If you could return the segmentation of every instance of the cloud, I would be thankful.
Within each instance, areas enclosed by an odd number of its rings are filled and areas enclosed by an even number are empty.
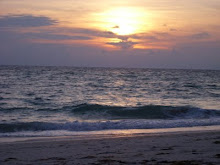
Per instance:
[[[177,29],[173,28],[168,29],[171,31],[177,31]]]
[[[171,36],[171,34],[166,32],[154,32],[155,35],[166,38]]]
[[[29,38],[36,39],[40,39],[55,40],[89,40],[93,38],[87,36],[73,35],[56,34],[51,33],[47,33],[43,32],[45,33],[25,33],[24,35]]]
[[[57,21],[44,16],[40,16],[24,15],[14,15],[10,16],[10,15],[8,16],[0,17],[0,27],[31,27],[35,27],[46,26],[53,25],[57,23]]]
[[[117,25],[111,28],[117,28],[115,29],[119,28],[121,28]]]
[[[104,31],[96,29],[77,28],[56,27],[55,27],[51,27],[48,29],[42,29],[35,35],[40,36],[43,38],[54,39],[58,38],[59,39],[72,39],[87,40],[95,38],[107,38],[107,39],[111,38],[115,38],[120,39],[123,43],[128,41],[127,40],[131,37],[132,39],[132,36],[127,35],[118,35],[110,31]],[[60,35],[58,34],[70,34],[74,36]],[[111,43],[111,45],[121,45],[121,43],[119,44]],[[57,34],[59,36],[53,36]],[[129,41],[127,45],[130,45]]]
[[[123,49],[126,49],[133,48],[134,45],[139,44],[137,42],[127,41],[123,41],[119,42],[109,42],[105,44],[107,44],[119,47]]]
[[[178,36],[178,34],[169,32],[167,33],[162,33],[155,31],[145,33],[130,35],[118,35],[110,31],[105,31],[96,29],[78,28],[72,28],[56,26],[49,26],[51,27],[39,28],[28,28],[24,30],[19,28],[18,30],[9,28],[0,28],[0,64],[20,64],[24,65],[28,64],[35,65],[64,65],[87,66],[138,67],[146,67],[189,68],[193,67],[196,68],[219,68],[219,45],[210,44],[210,39],[204,44],[204,40],[200,41],[199,38],[207,38],[210,34],[203,32],[194,34],[190,36]],[[107,49],[108,44],[119,49]],[[96,41],[102,42],[102,46],[96,46]],[[162,49],[156,45],[167,47],[171,49]],[[184,46],[184,43],[188,43],[192,47]],[[204,45],[195,46],[201,41]],[[192,38],[196,38],[198,40],[192,41]],[[168,43],[173,43],[173,45],[165,45]],[[87,41],[87,40],[95,39],[91,41]],[[74,43],[70,41],[74,39]],[[35,27],[33,26],[25,26],[28,27]]]
[[[123,67],[164,68],[193,68],[197,69],[201,68],[214,69],[220,69],[220,59],[219,55],[220,51],[220,41],[212,42],[209,41],[205,42],[188,43],[184,46],[182,42],[172,50],[166,50],[152,49],[148,50],[140,49],[129,49],[129,51],[125,51],[124,49],[105,50],[104,48],[96,47],[89,45],[81,45],[76,43],[69,45],[52,43],[48,44],[36,43],[38,42],[32,43],[25,40],[21,41],[24,37],[25,34],[7,31],[0,31],[0,65],[7,65],[11,64],[16,65],[62,65],[77,66],[116,67]],[[129,48],[132,47],[137,43],[130,41],[125,41],[118,43],[107,43],[119,47]]]
[[[117,35],[114,33],[110,31],[103,31],[95,29],[78,28],[69,28],[62,27],[58,28],[50,29],[51,32],[68,33],[82,34],[95,37],[112,38],[117,38]]]
[[[170,34],[168,33],[150,32],[152,33],[145,33],[137,34],[129,36],[129,38],[139,39],[144,40],[148,40],[146,41],[151,43],[154,42],[158,42],[168,40],[174,37]]]
[[[148,40],[150,42],[158,42],[159,40],[157,36],[149,35],[147,35],[143,37],[143,39]]]
[[[198,39],[198,40],[202,39],[206,39],[211,37],[211,35],[209,33],[205,32],[199,32],[201,33],[197,33],[190,36],[191,39]]]

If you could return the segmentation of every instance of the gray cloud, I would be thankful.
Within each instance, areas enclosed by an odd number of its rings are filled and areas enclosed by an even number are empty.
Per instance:
[[[77,28],[67,28],[63,27],[56,28],[58,27],[54,27],[49,29],[43,30],[39,33],[55,33],[53,34],[62,33],[69,33],[74,34],[78,36],[84,36],[82,39],[87,39],[85,36],[88,36],[88,40],[89,39],[97,37],[106,38],[117,38],[123,41],[127,41],[130,37],[131,38],[133,37],[128,35],[126,36],[118,35],[110,31],[105,31],[94,29]]]
[[[131,38],[138,39],[145,39],[150,41],[151,42],[155,42],[159,41],[159,38],[158,37],[151,34],[143,34],[141,35],[136,35],[130,36]]]
[[[55,29],[51,29],[51,32],[60,32],[67,33],[65,32],[72,33],[83,34],[96,37],[112,38],[117,38],[118,36],[114,33],[110,31],[103,31],[94,29],[78,28],[53,28]]]
[[[41,16],[23,15],[14,15],[10,16],[10,15],[8,16],[0,17],[0,27],[31,27],[35,27],[46,26],[53,25],[57,23],[57,21],[49,18],[47,17]]]
[[[69,35],[61,34],[53,32],[48,31],[38,32],[20,32],[8,29],[0,29],[0,33],[1,39],[0,37],[0,42],[7,43],[10,45],[11,42],[17,40],[15,41],[25,42],[25,41],[27,42],[31,40],[49,40],[53,41],[58,40],[89,40],[93,38],[91,37],[78,34],[74,35],[75,34]]]
[[[213,42],[189,43],[185,45],[181,44],[175,47],[175,49],[169,50],[161,50],[153,49],[149,50],[137,49],[131,49],[128,51],[123,51],[125,49],[108,51],[99,47],[95,47],[87,45],[74,44],[70,45],[51,43],[52,44],[32,43],[25,41],[20,41],[23,37],[21,34],[0,30],[0,65],[7,65],[11,64],[16,65],[64,65],[77,66],[116,67],[140,67],[147,68],[151,67],[156,68],[193,68],[197,69],[201,68],[206,69],[220,69],[220,59],[219,55],[220,51],[220,41]],[[123,43],[108,43],[117,46],[131,46],[136,44],[128,41]]]
[[[127,41],[122,41],[120,42],[115,42],[117,43],[113,42],[109,42],[105,44],[107,44],[119,47],[123,49],[126,49],[133,48],[134,45],[139,44],[137,42]]]
[[[34,39],[40,39],[55,40],[89,40],[93,38],[86,36],[74,35],[70,36],[72,35],[55,34],[51,33],[47,33],[43,32],[45,33],[25,33],[23,34],[25,38],[26,37]]]
[[[191,39],[198,39],[198,40],[202,39],[206,39],[211,37],[211,35],[209,33],[205,32],[199,32],[201,33],[197,33],[190,36]]]
[[[179,37],[168,33],[160,33],[154,32],[136,35],[121,36],[109,31],[102,31],[94,29],[52,27],[48,28],[39,28],[36,33],[31,32],[24,33],[12,30],[9,28],[0,28],[0,65],[12,64],[17,65],[60,65],[83,66],[98,66],[121,67],[140,67],[185,68],[203,68],[220,69],[220,59],[219,55],[220,51],[220,41],[215,41],[211,42],[209,41],[205,42],[201,40],[190,42],[192,40],[191,36],[185,36],[181,38],[186,40],[186,42],[182,42],[176,43],[176,46],[171,50],[159,50],[153,48],[149,50],[141,49],[132,49],[138,42],[131,41],[134,39],[142,39],[146,40],[146,44],[152,42],[158,42],[168,40],[173,40]],[[76,42],[70,45],[48,42],[47,44],[36,42],[31,42],[26,39],[37,39],[60,40],[88,40],[95,37],[112,38],[117,38],[122,41],[115,43],[111,42],[105,43],[121,48],[121,49],[110,51],[106,49],[89,45],[82,45]],[[204,38],[205,34],[197,33],[196,38]],[[130,51],[125,51],[127,49]]]
[[[173,28],[168,29],[171,31],[177,31],[177,29]]]
[[[146,41],[150,43],[157,42],[171,40],[172,38],[172,40],[176,37],[174,36],[169,33],[168,33],[152,32],[150,33],[143,33],[139,34],[131,35],[128,37],[131,38],[137,39],[148,40]]]

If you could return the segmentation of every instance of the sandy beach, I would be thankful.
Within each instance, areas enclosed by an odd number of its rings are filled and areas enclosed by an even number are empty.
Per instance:
[[[49,138],[12,142],[8,142],[0,143],[0,164],[64,164],[62,165],[71,164],[91,164],[95,165],[108,164],[160,164],[169,165],[167,164],[176,165],[195,165],[199,164],[206,165],[215,165],[220,164],[220,130],[215,131],[205,131],[183,132],[167,133],[147,134],[119,136],[114,135],[104,136],[96,136],[96,138],[89,137],[85,138],[73,138],[69,137],[57,138]]]

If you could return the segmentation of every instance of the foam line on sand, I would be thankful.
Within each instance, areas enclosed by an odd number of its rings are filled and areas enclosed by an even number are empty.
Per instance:
[[[65,138],[52,138],[37,140],[19,141],[21,142],[0,143],[0,164],[75,164],[94,164],[98,165],[105,164],[162,164],[166,165],[170,164],[174,165],[203,164],[211,165],[212,164],[216,165],[220,163],[220,130],[213,130],[205,131],[199,130],[201,131],[187,131],[168,133],[142,134],[138,134],[118,136],[119,135],[104,136],[97,138]]]

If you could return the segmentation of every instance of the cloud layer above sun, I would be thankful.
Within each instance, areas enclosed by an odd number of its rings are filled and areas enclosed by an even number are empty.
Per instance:
[[[10,0],[7,1],[3,0],[0,4],[0,64],[43,65],[60,65],[83,66],[126,67],[196,68],[220,69],[220,24],[219,20],[220,14],[220,6],[217,0],[208,1],[202,0],[197,0],[193,1],[187,0],[182,2],[171,0],[164,1],[160,0],[156,2],[152,0],[146,1],[139,0],[135,1],[130,0],[126,1],[120,0],[116,2],[108,0],[104,2],[87,0],[81,1],[74,0],[66,1],[44,1],[22,0],[18,1]]]

